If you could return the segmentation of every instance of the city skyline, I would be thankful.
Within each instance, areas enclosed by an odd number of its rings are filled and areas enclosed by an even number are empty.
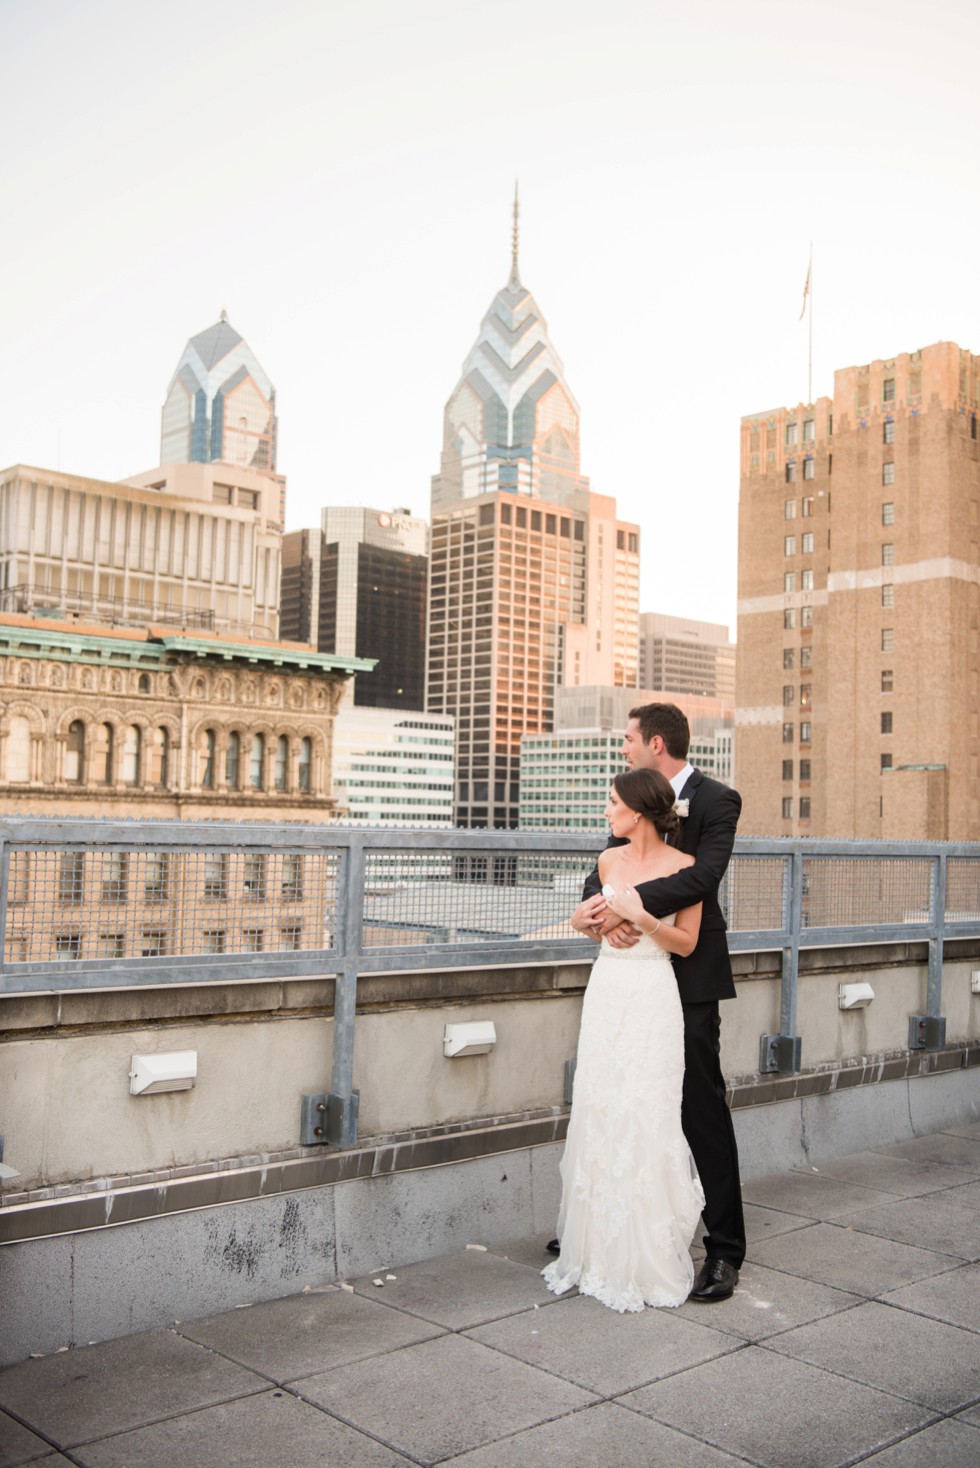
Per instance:
[[[549,319],[561,322],[562,353],[587,421],[581,455],[591,477],[645,533],[640,605],[734,624],[738,422],[745,413],[807,394],[807,323],[798,321],[811,237],[815,240],[813,397],[831,393],[833,369],[944,340],[980,347],[968,292],[978,207],[972,72],[980,16],[948,0],[929,10],[876,0],[856,8],[829,0],[816,27],[808,13],[751,0],[737,11],[711,1],[694,12],[617,0],[602,8],[550,0],[496,6],[493,20],[430,0],[358,10],[296,2],[274,15],[252,0],[197,7],[175,0],[168,27],[117,1],[8,3],[0,9],[0,37],[10,72],[0,109],[19,145],[0,158],[0,188],[12,226],[0,243],[0,267],[9,283],[0,378],[0,466],[20,462],[118,480],[154,466],[165,387],[183,341],[226,309],[276,383],[281,423],[278,467],[289,479],[288,529],[311,524],[323,503],[398,503],[425,515],[432,468],[430,426],[445,403],[444,368],[485,303],[486,282],[505,278],[514,174],[522,180],[522,273]],[[695,584],[676,545],[682,519],[695,513],[702,573]],[[392,376],[383,406],[375,391],[382,358]],[[45,108],[33,101],[37,76],[45,77]]]

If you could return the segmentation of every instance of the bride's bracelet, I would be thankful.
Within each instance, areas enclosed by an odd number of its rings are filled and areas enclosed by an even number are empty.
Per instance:
[[[660,929],[662,925],[662,921],[660,919],[656,919],[657,925],[654,929],[650,930],[649,936],[654,936]]]

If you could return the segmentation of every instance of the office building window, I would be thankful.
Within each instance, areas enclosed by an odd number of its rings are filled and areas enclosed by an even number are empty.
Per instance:
[[[801,796],[799,802],[799,813],[801,821],[810,819],[811,809],[811,802],[809,796]]]
[[[794,762],[791,760],[782,760],[782,778],[784,781],[793,779]]]
[[[796,587],[796,578],[794,572],[786,572],[784,575],[784,593],[791,593],[795,591]]]
[[[880,767],[882,771],[893,768],[891,753],[882,753],[880,757]]]
[[[882,546],[882,566],[890,566],[894,564],[895,556],[895,550],[894,543],[884,543]]]
[[[812,554],[814,549],[814,536],[812,532],[808,532],[803,534],[801,541],[801,549],[803,554]]]
[[[793,801],[791,796],[782,798],[782,819],[787,820],[792,819],[792,815]]]
[[[811,725],[809,721],[805,720],[800,723],[800,740],[801,744],[809,744],[811,741]]]
[[[784,501],[784,519],[788,520],[792,520],[796,518],[797,506],[795,499],[788,499]]]
[[[813,573],[812,569],[804,569],[801,574],[801,589],[804,591],[813,590]]]
[[[804,496],[801,502],[802,518],[808,518],[813,516],[814,499],[813,496]]]
[[[785,429],[785,445],[787,448],[794,447],[798,441],[798,426],[796,422],[791,422],[786,424]]]
[[[894,401],[896,394],[896,386],[895,377],[883,379],[883,388],[882,397],[884,402]]]
[[[799,765],[799,777],[801,781],[809,781],[811,778],[811,763],[810,759],[801,759]]]
[[[786,723],[784,722],[782,726],[782,743],[792,743],[794,739],[795,728],[793,723]]]
[[[894,650],[894,629],[890,628],[883,628],[881,632],[881,651],[886,652],[890,652]]]
[[[803,443],[815,441],[815,424],[813,419],[808,420],[804,420],[803,427]]]
[[[784,538],[784,556],[793,556],[796,552],[796,536],[788,536]]]
[[[783,665],[784,669],[793,669],[795,660],[794,653],[794,649],[790,648],[784,648],[783,653]]]
[[[882,502],[882,525],[893,525],[895,516],[895,509],[894,502]]]
[[[886,693],[890,693],[894,691],[894,684],[893,669],[882,670],[881,677],[881,692]]]
[[[812,648],[808,645],[801,647],[800,653],[800,668],[808,668],[812,667]]]
[[[795,628],[796,622],[796,612],[795,608],[785,608],[783,613],[784,629],[791,629]]]
[[[892,444],[895,440],[895,421],[891,418],[886,418],[883,427],[883,440],[884,444]]]
[[[881,734],[889,734],[893,732],[893,716],[891,712],[881,712]]]
[[[76,720],[69,725],[65,749],[63,774],[66,782],[79,783],[83,780],[84,763],[85,727],[82,721]]]
[[[895,466],[894,462],[885,462],[882,467],[882,483],[889,486],[895,482]]]
[[[252,789],[262,789],[264,775],[265,741],[263,734],[255,734],[252,739],[249,766],[249,782]]]
[[[811,628],[813,624],[813,610],[812,606],[803,606],[800,610],[801,614],[800,621],[801,628]]]
[[[801,707],[809,707],[811,702],[811,685],[801,684],[800,689],[800,703]]]
[[[784,685],[783,690],[783,705],[787,707],[794,706],[796,694],[794,685]]]
[[[237,788],[239,776],[240,750],[240,734],[233,731],[229,736],[225,760],[225,783],[232,788]]]
[[[813,480],[815,473],[815,462],[812,457],[806,457],[803,463],[803,477],[804,481]]]
[[[894,584],[883,584],[881,588],[881,606],[889,608],[894,606]]]
[[[795,483],[797,479],[797,469],[795,461],[788,461],[785,465],[785,483]]]

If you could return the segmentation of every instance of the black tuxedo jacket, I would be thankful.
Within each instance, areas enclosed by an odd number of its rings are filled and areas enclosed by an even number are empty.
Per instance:
[[[731,857],[742,800],[736,791],[694,770],[677,798],[689,801],[689,814],[682,822],[676,845],[682,851],[695,857],[695,864],[669,877],[636,885],[646,910],[658,918],[699,902],[703,904],[699,941],[689,957],[672,956],[682,1003],[696,1003],[736,997],[726,937],[726,924],[718,902],[718,889]],[[594,895],[600,888],[597,867],[586,881],[584,896]],[[608,846],[624,844],[620,838],[609,837]]]

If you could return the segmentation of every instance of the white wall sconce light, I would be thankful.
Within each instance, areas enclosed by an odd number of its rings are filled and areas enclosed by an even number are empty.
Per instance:
[[[971,970],[971,993],[976,994],[980,994],[980,970]]]
[[[191,1089],[195,1083],[197,1072],[197,1051],[188,1051],[138,1055],[133,1055],[129,1074],[131,1095],[141,1095]]]
[[[448,1058],[459,1058],[464,1056],[488,1053],[496,1043],[495,1027],[493,1021],[477,1021],[455,1024],[446,1024],[444,1036],[444,1056]]]
[[[867,982],[839,985],[839,1010],[862,1009],[868,1007],[875,998],[875,994],[871,985]]]

